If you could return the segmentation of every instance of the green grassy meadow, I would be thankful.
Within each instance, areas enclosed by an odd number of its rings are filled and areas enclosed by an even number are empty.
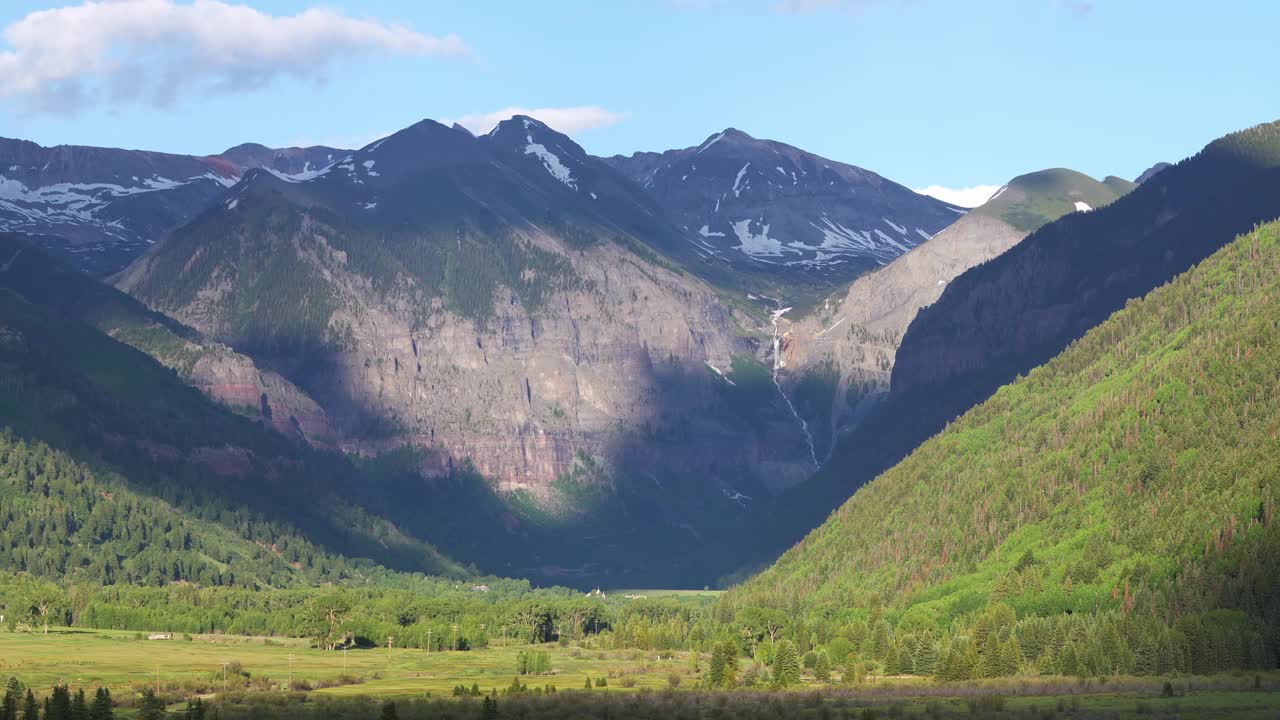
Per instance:
[[[478,685],[484,693],[510,687],[519,651],[534,648],[550,653],[552,674],[521,678],[531,688],[552,684],[559,690],[581,690],[587,679],[607,678],[607,687],[594,687],[591,692],[667,691],[672,676],[679,676],[681,690],[698,687],[698,675],[691,672],[687,652],[660,659],[655,652],[505,644],[474,651],[428,653],[421,649],[376,648],[331,652],[309,648],[305,640],[220,635],[176,636],[168,640],[150,640],[134,632],[53,628],[48,635],[38,632],[0,633],[0,677],[15,676],[41,691],[61,682],[75,688],[107,687],[127,705],[141,688],[158,684],[166,695],[215,696],[223,689],[222,668],[238,663],[244,674],[228,679],[233,689],[280,693],[291,678],[297,691],[336,699],[366,696],[400,700],[450,697],[454,687]],[[1269,719],[1280,713],[1280,672],[1259,675],[1240,673],[1203,678],[1172,678],[1173,697],[1162,697],[1163,679],[1130,677],[1085,679],[1013,678],[948,685],[924,678],[881,678],[854,687],[826,686],[836,692],[852,692],[867,702],[900,707],[904,713],[972,713],[973,701],[999,698],[1001,710],[1036,716],[1054,711],[1070,716],[1085,712],[1120,718],[1148,716]],[[818,685],[807,680],[790,693],[816,690]]]
[[[269,680],[272,687],[282,687],[291,679],[312,685],[337,684],[344,675],[356,682],[314,691],[327,694],[393,697],[447,696],[457,684],[477,684],[486,692],[511,686],[519,651],[533,646],[501,643],[479,651],[443,652],[384,647],[331,652],[310,648],[305,640],[218,635],[176,636],[170,640],[146,640],[134,632],[54,628],[48,633],[0,633],[0,677],[16,676],[35,688],[47,688],[59,683],[85,688],[108,687],[115,693],[137,686],[154,685],[158,677],[162,688],[181,686],[200,692],[215,693],[222,688],[222,663],[239,663],[250,680]],[[521,678],[530,687],[552,684],[559,689],[582,688],[587,678],[608,677],[608,690],[669,687],[670,673],[688,674],[687,652],[661,661],[656,653],[633,650],[595,650],[544,645],[552,660],[553,674]],[[635,680],[633,688],[623,687],[627,677]]]

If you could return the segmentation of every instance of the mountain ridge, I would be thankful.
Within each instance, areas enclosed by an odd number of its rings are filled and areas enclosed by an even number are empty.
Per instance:
[[[1280,538],[1274,518],[1276,409],[1280,282],[1280,224],[1270,223],[1239,237],[1178,277],[1114,314],[1050,361],[995,393],[863,488],[765,572],[731,593],[725,602],[794,608],[802,596],[809,613],[883,607],[889,640],[873,650],[890,667],[905,660],[894,651],[906,647],[905,672],[917,672],[918,644],[936,645],[938,664],[924,672],[952,673],[951,665],[975,643],[983,654],[984,630],[999,617],[1001,643],[1017,635],[1023,652],[1012,667],[1079,675],[1113,672],[1207,672],[1234,667],[1264,667],[1275,661],[1275,566]],[[1110,651],[1087,650],[1097,633],[1112,624],[1124,638]],[[1064,644],[1044,645],[1045,631],[1067,634]],[[969,678],[1009,673],[969,667]],[[1207,626],[1224,649],[1202,641]]]
[[[405,477],[415,474],[487,508],[509,504],[506,521],[485,510],[499,538],[553,524],[594,524],[608,516],[605,534],[624,555],[625,570],[649,572],[659,548],[626,548],[622,534],[642,531],[676,553],[749,510],[747,497],[764,498],[802,480],[813,470],[801,423],[781,396],[762,358],[770,347],[766,311],[686,269],[691,247],[638,186],[566,137],[529,118],[515,118],[478,137],[426,120],[369,145],[314,176],[289,178],[259,170],[248,172],[226,197],[116,277],[119,288],[285,377],[320,405],[346,453],[394,460]],[[516,562],[541,574],[548,553],[532,541],[510,552],[463,534],[445,551],[498,571],[495,562]],[[587,548],[564,549],[561,565],[591,573],[604,572]]]
[[[260,146],[236,146],[223,155],[202,156],[74,145],[41,146],[31,141],[0,138],[0,231],[19,232],[32,238],[40,245],[63,255],[84,271],[101,276],[114,273],[165,236],[223,198],[227,189],[252,167],[265,167],[279,173],[304,172],[323,155],[333,159],[345,151],[322,147],[273,150]]]
[[[604,159],[647,190],[693,243],[704,262],[727,265],[768,286],[756,289],[776,293],[788,283],[805,288],[829,288],[892,260],[956,220],[964,211],[915,192],[863,168],[823,158],[785,143],[757,139],[735,128],[711,135],[699,146]]]

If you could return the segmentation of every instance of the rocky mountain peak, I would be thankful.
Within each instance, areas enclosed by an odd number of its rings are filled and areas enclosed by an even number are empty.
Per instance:
[[[1169,162],[1158,162],[1150,167],[1139,175],[1134,181],[1137,184],[1143,184],[1159,173],[1173,166]]]
[[[858,167],[833,161],[780,142],[759,139],[732,127],[707,137],[700,145],[683,149],[613,157],[607,161],[650,192],[708,263],[726,263],[741,271],[808,283],[831,284],[850,280],[869,269],[888,263],[959,218],[964,212]]]

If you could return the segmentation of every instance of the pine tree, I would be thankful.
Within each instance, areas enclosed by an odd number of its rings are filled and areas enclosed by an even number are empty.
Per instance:
[[[1017,675],[1022,663],[1022,656],[1020,646],[1016,636],[1011,636],[1008,642],[1003,645],[1001,675],[1008,676]]]
[[[831,666],[827,651],[823,650],[818,653],[816,664],[814,670],[815,679],[819,682],[824,683],[829,683]]]
[[[1079,653],[1075,641],[1067,643],[1057,660],[1056,667],[1057,672],[1062,675],[1073,676],[1077,676],[1081,674],[1082,668],[1079,658]]]
[[[800,682],[801,673],[801,662],[795,645],[790,640],[786,640],[781,643],[776,654],[772,670],[773,682],[776,686],[783,687]]]
[[[871,645],[870,652],[871,657],[878,659],[883,659],[888,651],[890,642],[890,628],[887,621],[882,620],[871,626],[871,635],[869,641]]]
[[[723,681],[725,670],[725,662],[718,643],[713,649],[709,663],[708,670],[705,676],[705,681],[709,687],[719,687]]]
[[[709,687],[726,688],[737,686],[738,655],[738,648],[731,639],[725,639],[714,646],[706,681]]]
[[[89,720],[89,708],[84,689],[80,688],[72,699],[70,717],[74,720]]]
[[[28,688],[23,706],[23,711],[21,716],[21,720],[38,720],[39,716],[39,706],[30,688]]]
[[[71,696],[68,688],[64,685],[59,685],[54,687],[46,702],[45,720],[71,720]]]
[[[854,653],[849,653],[846,659],[845,666],[845,671],[842,680],[847,685],[859,685],[864,682],[866,674],[866,670],[865,666],[862,662],[858,661]]]
[[[387,701],[382,707],[380,716],[380,720],[398,720],[398,714],[396,704],[391,701]]]
[[[166,714],[166,707],[164,702],[155,693],[151,688],[147,688],[142,691],[142,697],[138,705],[139,709],[137,716],[138,720],[162,720]]]
[[[22,697],[22,686],[19,680],[15,677],[10,677],[7,683],[3,700],[0,700],[0,720],[18,720],[18,713]]]
[[[925,635],[918,644],[914,660],[914,672],[919,675],[935,675],[938,671],[938,652],[936,643],[932,637]]]
[[[100,688],[96,691],[94,700],[90,707],[90,720],[114,720],[113,704],[109,690],[105,688]]]

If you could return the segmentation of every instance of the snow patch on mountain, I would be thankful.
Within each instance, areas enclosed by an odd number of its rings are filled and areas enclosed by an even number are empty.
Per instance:
[[[309,181],[327,174],[333,168],[332,164],[319,169],[311,169],[309,162],[304,164],[303,170],[297,173],[289,174],[278,171],[272,168],[262,168],[277,178],[290,183],[299,183]]]
[[[534,142],[532,136],[528,134],[525,154],[535,154],[542,162],[545,169],[555,178],[569,187],[576,191],[578,187],[568,167],[561,162],[560,158],[549,150],[542,144]]]
[[[762,256],[781,256],[784,250],[788,252],[796,251],[784,248],[780,240],[769,237],[770,225],[761,223],[761,231],[757,234],[751,230],[752,219],[746,219],[733,223],[733,230],[739,242],[735,249],[753,257]]]
[[[740,185],[747,170],[750,166],[749,162],[738,171],[732,190],[736,198],[740,196]]]
[[[697,151],[700,154],[725,137],[725,133],[721,132],[704,143]]]

